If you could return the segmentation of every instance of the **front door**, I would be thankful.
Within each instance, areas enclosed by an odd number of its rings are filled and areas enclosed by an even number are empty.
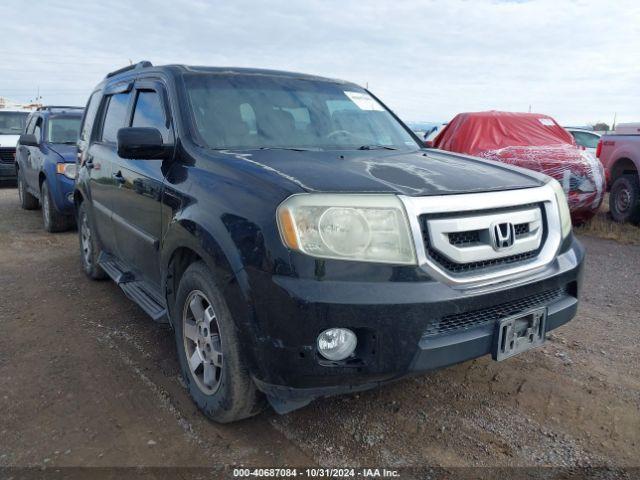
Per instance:
[[[113,211],[113,223],[116,234],[119,256],[133,268],[136,274],[153,286],[160,286],[159,248],[162,232],[161,204],[164,178],[171,160],[137,160],[118,158],[113,165],[113,176],[119,184],[119,189],[112,205]],[[171,145],[175,142],[167,103],[162,84],[143,80],[136,83],[130,126],[156,128],[161,132],[164,144]]]
[[[100,112],[100,121],[86,155],[85,166],[89,169],[91,200],[93,211],[94,224],[99,236],[102,249],[107,253],[117,255],[117,245],[113,219],[113,205],[117,200],[120,193],[120,184],[114,174],[114,164],[118,163],[117,146],[117,131],[126,125],[129,113],[129,107],[131,96],[131,91],[108,94],[103,98]]]

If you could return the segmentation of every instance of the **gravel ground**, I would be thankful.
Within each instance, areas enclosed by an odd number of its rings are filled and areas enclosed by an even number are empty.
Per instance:
[[[40,212],[20,210],[15,188],[0,188],[0,285],[0,466],[209,466],[216,463],[268,466],[585,466],[640,466],[640,247],[583,236],[588,255],[579,316],[553,333],[543,347],[498,364],[485,357],[430,374],[408,378],[379,390],[317,401],[307,408],[281,417],[269,410],[256,418],[223,427],[206,420],[192,404],[179,378],[172,331],[154,323],[111,282],[90,282],[80,271],[76,232],[50,235],[43,231]]]

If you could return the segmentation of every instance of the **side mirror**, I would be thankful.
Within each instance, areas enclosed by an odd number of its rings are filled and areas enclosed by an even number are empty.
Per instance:
[[[425,147],[428,148],[434,148],[434,144],[433,140],[426,140],[424,143]]]
[[[139,127],[120,128],[117,133],[117,153],[121,158],[130,159],[162,159],[167,158],[170,148],[163,144],[162,136],[159,130],[154,128]]]
[[[33,134],[22,134],[19,138],[19,143],[23,146],[32,146],[36,147],[39,146],[39,142],[35,135]]]

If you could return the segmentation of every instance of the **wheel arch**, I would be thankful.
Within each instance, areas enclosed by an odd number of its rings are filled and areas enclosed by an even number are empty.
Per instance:
[[[625,157],[621,157],[614,162],[611,168],[610,184],[612,184],[616,179],[625,174],[638,174],[639,171],[638,166],[631,158]]]
[[[170,229],[163,238],[161,256],[162,292],[167,304],[170,321],[173,317],[171,309],[174,303],[180,279],[190,264],[202,260],[212,273],[214,282],[227,300],[228,306],[238,327],[249,319],[251,315],[249,285],[244,268],[239,264],[240,258],[233,258],[233,253],[226,252],[221,246],[221,242],[206,228],[192,220],[183,219],[170,224]]]

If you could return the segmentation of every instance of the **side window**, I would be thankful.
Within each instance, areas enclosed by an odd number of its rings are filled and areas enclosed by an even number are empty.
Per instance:
[[[103,118],[101,135],[99,137],[102,142],[117,143],[117,133],[119,129],[125,127],[125,121],[129,102],[130,94],[129,92],[112,95],[106,98],[106,110]]]
[[[97,112],[99,104],[100,92],[94,92],[90,97],[86,108],[80,133],[79,140],[84,142],[88,141],[91,133],[92,127],[94,123],[95,116]]]
[[[42,118],[38,118],[35,123],[34,134],[37,140],[40,141],[42,140],[42,122],[43,124]]]
[[[131,127],[149,127],[158,129],[162,135],[163,143],[170,144],[173,140],[170,128],[168,127],[165,113],[160,95],[156,91],[142,90],[138,92],[132,123]]]

